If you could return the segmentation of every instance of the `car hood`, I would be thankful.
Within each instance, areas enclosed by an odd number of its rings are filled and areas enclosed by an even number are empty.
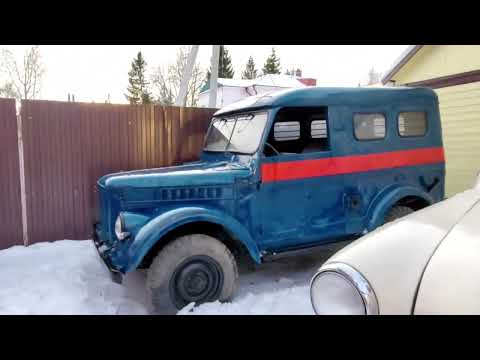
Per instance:
[[[215,185],[230,184],[234,182],[236,177],[240,177],[247,176],[250,172],[250,167],[246,164],[238,162],[197,162],[193,163],[171,167],[115,173],[104,176],[98,181],[99,186],[109,189],[119,189],[128,187],[141,188],[167,187],[209,185]]]
[[[414,310],[414,314],[441,314],[452,315],[471,314],[480,315],[480,309],[480,201],[479,199],[445,238],[429,262],[421,281]]]
[[[377,297],[381,314],[411,314],[423,274],[430,260],[437,250],[442,248],[441,243],[458,223],[463,219],[465,215],[480,198],[480,189],[472,189],[381,227],[344,248],[328,260],[327,263],[338,262],[346,263],[361,272],[371,285]],[[427,271],[435,281],[429,282],[429,286],[438,289],[440,285],[434,269],[429,267]],[[424,301],[429,302],[428,297],[423,297]],[[431,289],[423,288],[425,293]],[[442,260],[438,259],[439,265]]]

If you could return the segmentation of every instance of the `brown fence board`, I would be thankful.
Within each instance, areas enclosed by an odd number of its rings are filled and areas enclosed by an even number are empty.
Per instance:
[[[23,244],[23,233],[21,207],[21,197],[18,142],[16,109],[15,100],[11,99],[0,99],[0,222],[1,226],[0,237],[0,249],[4,249],[11,246]]]
[[[67,239],[85,239],[90,238],[97,207],[96,181],[103,175],[119,171],[169,166],[196,159],[203,145],[204,134],[214,110],[210,109],[167,107],[148,105],[125,105],[70,103],[50,101],[30,101],[22,101],[22,130],[24,138],[25,171],[28,233],[29,243]]]

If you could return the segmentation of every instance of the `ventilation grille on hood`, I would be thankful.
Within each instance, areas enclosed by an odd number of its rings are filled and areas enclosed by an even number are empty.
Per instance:
[[[161,189],[161,195],[160,199],[165,201],[180,200],[194,200],[217,199],[221,199],[223,194],[223,188],[219,187],[197,187],[193,188],[187,188],[165,189]]]
[[[136,202],[147,202],[170,201],[185,201],[206,200],[233,199],[233,191],[232,187],[218,186],[202,186],[200,187],[160,188],[126,189],[122,191],[122,201],[129,203]]]

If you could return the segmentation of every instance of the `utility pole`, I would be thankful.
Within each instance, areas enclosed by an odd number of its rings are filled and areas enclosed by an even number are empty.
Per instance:
[[[199,45],[193,45],[189,54],[186,67],[183,73],[178,95],[174,105],[179,106],[184,106],[186,102],[186,95],[188,87],[189,82],[192,74],[193,68],[198,51]],[[220,50],[220,45],[213,45],[213,48],[211,62],[210,94],[209,99],[209,108],[215,108],[216,106],[217,91],[218,73]]]
[[[188,84],[190,80],[195,62],[198,53],[199,45],[193,45],[188,56],[187,63],[182,75],[182,78],[177,98],[175,102],[175,106],[185,106],[186,102],[186,97],[188,88]]]
[[[217,95],[218,79],[219,55],[220,57],[220,45],[213,45],[213,48],[211,62],[211,72],[210,83],[209,104],[209,108],[215,108],[216,106]]]

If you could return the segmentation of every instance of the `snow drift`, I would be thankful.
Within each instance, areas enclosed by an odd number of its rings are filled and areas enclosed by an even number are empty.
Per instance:
[[[28,247],[16,246],[0,252],[0,314],[89,314],[93,315],[138,314],[150,314],[148,298],[144,285],[145,273],[140,271],[127,275],[122,286],[111,281],[107,270],[99,258],[91,241],[78,241],[64,240],[55,242],[34,244]],[[197,307],[190,305],[180,311],[179,314],[199,315],[206,314],[313,314],[309,296],[309,282],[311,277],[326,258],[324,253],[312,253],[307,256],[284,259],[254,267],[241,264],[238,289],[232,302],[222,304],[218,302],[204,304]]]

